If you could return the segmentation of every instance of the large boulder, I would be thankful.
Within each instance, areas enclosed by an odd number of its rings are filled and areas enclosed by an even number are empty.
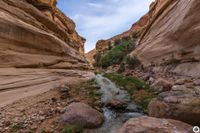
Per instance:
[[[118,133],[193,133],[192,130],[192,126],[189,125],[185,123],[178,121],[170,119],[161,119],[150,117],[144,116],[140,116],[142,117],[133,118],[127,121],[122,127]]]
[[[160,93],[162,94],[159,94],[158,98],[152,100],[149,105],[148,107],[150,116],[158,117],[171,118],[183,121],[190,124],[196,125],[200,125],[200,89],[199,87],[189,88],[183,85],[175,85],[177,86],[173,86],[171,91]]]
[[[69,124],[80,125],[86,128],[95,128],[100,126],[103,122],[104,118],[102,114],[96,110],[92,108],[88,105],[83,103],[71,103],[66,109],[64,114],[61,117],[61,123],[65,124],[65,123]]]

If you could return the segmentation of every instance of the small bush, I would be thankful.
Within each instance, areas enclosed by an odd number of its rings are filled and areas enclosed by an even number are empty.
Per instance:
[[[40,133],[47,133],[43,128]]]
[[[156,94],[153,92],[149,90],[137,90],[137,92],[136,90],[132,96],[132,99],[139,105],[142,107],[144,112],[147,113],[148,113],[148,105],[152,99],[156,97]]]
[[[24,127],[23,123],[15,123],[11,125],[11,132],[17,132],[19,130],[24,128]]]
[[[129,76],[125,76],[118,74],[110,73],[112,74],[105,74],[104,76],[108,78],[113,81],[116,85],[120,86],[127,90],[127,91],[133,100],[144,109],[142,110],[147,113],[148,111],[148,105],[151,100],[158,95],[154,94],[156,93],[150,90],[148,85],[144,82],[134,77]]]
[[[124,72],[125,70],[125,64],[123,63],[121,63],[119,68],[118,71],[120,73]]]
[[[123,42],[113,48],[100,59],[98,66],[101,66],[102,68],[106,68],[114,64],[118,64],[123,60],[127,53],[127,48],[129,44],[129,42],[127,41],[121,41]]]
[[[136,66],[140,64],[140,61],[136,58],[131,58],[129,55],[126,59],[126,64],[128,64],[128,66],[131,70],[132,69]]]
[[[108,74],[103,75],[108,78],[114,82],[119,86],[123,86],[124,88],[128,90],[129,89],[134,89],[132,90],[138,89],[136,90],[144,89],[148,89],[149,87],[146,83],[134,77],[130,76],[125,76],[118,74],[117,74],[112,73]]]
[[[82,133],[83,131],[83,127],[79,125],[67,125],[63,128],[62,133]]]
[[[111,50],[112,48],[112,46],[110,45],[108,45],[108,50]]]

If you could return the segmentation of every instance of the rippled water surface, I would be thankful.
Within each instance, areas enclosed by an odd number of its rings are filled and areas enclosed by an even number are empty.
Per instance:
[[[103,124],[100,128],[91,130],[88,130],[84,133],[117,133],[117,132],[119,129],[128,119],[136,117],[143,115],[141,112],[138,108],[140,108],[132,101],[131,100],[129,94],[128,95],[127,91],[121,89],[114,84],[116,83],[114,83],[107,78],[103,77],[103,76],[99,74],[97,75],[96,76],[96,81],[99,86],[100,86],[100,90],[99,90],[102,95],[101,100],[104,106],[102,107],[103,113],[105,117],[105,120]],[[110,107],[106,105],[113,100],[114,99],[115,99],[122,102],[127,104],[128,105],[126,109],[122,110],[118,110],[110,108]]]

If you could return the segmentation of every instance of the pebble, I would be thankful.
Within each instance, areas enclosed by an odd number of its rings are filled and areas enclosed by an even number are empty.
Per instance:
[[[195,80],[194,83],[194,85],[199,86],[200,86],[200,80]]]
[[[150,77],[148,81],[149,81],[149,84],[151,84],[156,80],[152,77]]]

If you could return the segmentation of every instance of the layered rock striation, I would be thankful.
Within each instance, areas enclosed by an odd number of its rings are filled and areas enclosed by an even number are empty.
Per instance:
[[[178,75],[184,77],[182,78],[190,77],[192,81],[183,80],[183,83],[179,83],[174,85],[171,90],[166,91],[159,94],[158,98],[154,99],[149,105],[149,112],[150,116],[165,118],[170,118],[183,121],[193,125],[199,125],[200,115],[199,104],[200,96],[199,92],[200,88],[199,84],[196,84],[196,80],[200,77],[199,48],[200,37],[199,39],[200,32],[199,28],[200,24],[200,18],[195,16],[200,12],[200,2],[193,0],[188,1],[178,0],[155,0],[156,2],[150,6],[152,7],[150,11],[152,15],[146,28],[142,33],[137,47],[131,54],[132,57],[137,57],[144,66],[149,67],[155,72],[161,72],[174,74],[174,77]]]
[[[62,13],[56,6],[56,0],[1,0],[0,3],[0,79],[0,91],[6,91],[1,93],[0,94],[2,99],[0,101],[5,101],[5,103],[9,103],[14,100],[5,99],[8,97],[3,95],[9,93],[5,90],[10,90],[17,89],[16,93],[20,90],[25,89],[34,90],[36,94],[38,87],[42,91],[54,88],[61,83],[72,83],[78,80],[74,79],[85,79],[90,78],[93,74],[87,71],[89,67],[87,62],[83,55],[84,51],[83,47],[84,45],[85,39],[78,35],[78,34],[75,30],[75,25],[73,21]],[[31,94],[27,94],[20,96],[20,98]]]
[[[188,1],[176,0],[157,0],[152,6],[152,10],[150,11],[152,15],[147,27],[140,38],[139,44],[135,51],[133,51],[132,56],[137,56],[140,61],[141,61],[143,65],[148,66],[152,65],[155,66],[159,66],[163,69],[174,72],[180,74],[190,76],[194,76],[199,77],[200,75],[199,71],[200,67],[199,60],[200,62],[199,51],[199,47],[200,37],[199,39],[200,32],[199,28],[200,24],[200,18],[195,16],[200,12],[200,2],[193,0]]]
[[[164,75],[161,77],[168,78],[174,82],[174,79],[184,78],[185,79],[190,78],[192,82],[188,82],[184,80],[182,84],[168,83],[164,80],[160,80],[159,82],[153,84],[153,86],[157,84],[159,88],[156,89],[163,92],[149,104],[149,115],[154,117],[169,118],[183,121],[193,125],[199,125],[200,115],[199,105],[200,95],[199,91],[200,87],[199,81],[200,75],[200,50],[199,46],[200,40],[199,36],[200,34],[200,18],[196,16],[200,11],[200,1],[194,0],[155,0],[150,6],[150,11],[135,24],[133,26],[130,30],[112,38],[107,40],[101,40],[96,43],[96,52],[89,52],[94,57],[101,56],[110,50],[109,47],[114,42],[123,39],[131,40],[131,38],[137,39],[137,44],[134,50],[130,54],[131,59],[137,59],[142,66],[142,70],[138,70],[148,77],[150,82],[152,76],[159,79],[159,76]],[[129,74],[137,73],[137,67],[134,72]]]

